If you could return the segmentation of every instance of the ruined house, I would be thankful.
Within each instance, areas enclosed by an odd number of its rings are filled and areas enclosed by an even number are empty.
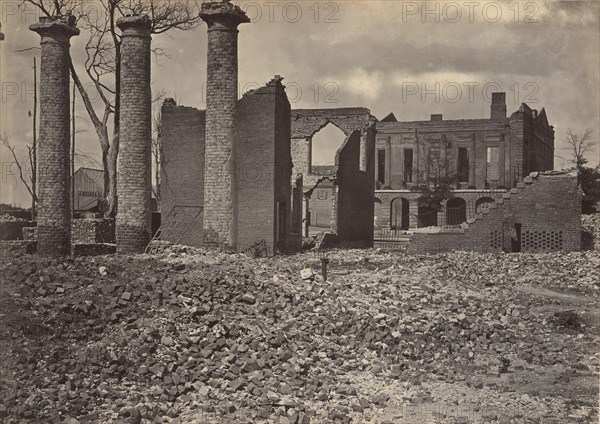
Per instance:
[[[532,172],[553,170],[554,142],[554,131],[548,120],[544,109],[539,112],[524,104],[507,118],[506,112],[505,93],[493,93],[489,119],[444,120],[442,115],[431,115],[430,121],[399,122],[393,114],[376,123],[377,134],[376,149],[376,227],[403,230],[421,227],[459,225],[488,206]],[[438,211],[427,205],[420,204],[419,199],[423,193],[416,187],[433,185],[440,180],[451,181],[452,198],[445,200]]]

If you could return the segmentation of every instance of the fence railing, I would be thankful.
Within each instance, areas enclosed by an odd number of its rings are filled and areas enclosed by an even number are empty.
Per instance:
[[[396,249],[400,248],[404,248],[410,241],[410,236],[405,230],[385,229],[376,229],[374,232],[374,247],[381,248]]]

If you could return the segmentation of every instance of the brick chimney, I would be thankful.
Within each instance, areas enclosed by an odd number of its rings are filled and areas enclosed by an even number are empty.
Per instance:
[[[37,193],[39,204],[37,210],[37,252],[43,255],[62,255],[70,253],[71,220],[70,139],[70,81],[69,60],[70,38],[81,33],[76,27],[74,17],[70,15],[65,16],[41,17],[39,23],[31,24],[30,29],[41,36],[40,111],[40,129],[37,153]]]
[[[491,119],[494,120],[506,119],[506,92],[494,92],[492,94],[491,115]]]
[[[233,246],[237,243],[237,221],[236,198],[234,128],[234,115],[238,97],[238,24],[251,22],[243,10],[228,0],[201,3],[201,18],[207,23],[208,31],[206,114],[205,145],[204,202],[203,223],[205,238],[207,242]]]
[[[151,88],[150,84],[151,66],[151,24],[149,18],[144,15],[121,17],[116,24],[122,30],[121,53],[120,103],[120,138],[117,187],[118,197],[116,224],[117,253],[142,253],[149,242],[151,234],[151,127]]]

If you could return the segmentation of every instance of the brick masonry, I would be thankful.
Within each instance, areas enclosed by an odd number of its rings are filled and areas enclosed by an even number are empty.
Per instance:
[[[72,222],[71,236],[72,244],[87,244],[106,243],[115,244],[115,221],[112,219],[73,219]]]
[[[239,101],[235,116],[236,171],[237,193],[235,204],[238,211],[237,238],[241,250],[264,239],[270,249],[283,252],[299,250],[300,245],[299,230],[295,231],[298,237],[291,237],[292,227],[292,193],[291,189],[292,165],[290,150],[290,106],[280,77],[277,76],[265,86],[249,92]]]
[[[0,240],[24,240],[24,228],[35,228],[36,222],[32,221],[22,220],[12,220],[8,221],[0,221]]]
[[[146,16],[132,16],[118,19],[117,25],[122,31],[121,51],[120,108],[120,148],[118,166],[118,208],[116,224],[117,252],[122,253],[142,253],[150,240],[151,230],[151,113],[151,88],[150,84],[151,52],[150,19]]]
[[[581,250],[581,193],[577,185],[577,176],[572,173],[550,171],[543,173],[533,173],[517,186],[505,194],[494,204],[462,225],[461,229],[438,229],[422,232],[417,231],[412,234],[409,249],[415,251],[436,251],[457,249],[481,251],[515,251],[515,243],[521,247],[517,249],[524,252],[573,251]]]
[[[359,169],[362,158],[361,152],[365,147],[367,152],[373,152],[375,141],[375,133],[374,126],[362,131],[356,129],[347,139],[345,143],[339,151],[335,161],[338,166],[337,179],[337,203],[335,207],[336,211],[336,232],[340,245],[358,247],[369,247],[373,246],[374,198],[374,155],[365,154],[367,167],[365,173]]]
[[[173,99],[166,99],[163,105],[161,115],[162,120],[161,135],[163,146],[163,161],[161,169],[161,207],[162,225],[169,226],[169,214],[175,205],[203,207],[204,201],[204,171],[205,127],[205,112],[191,107],[177,106]],[[179,238],[178,243],[191,246],[199,247],[203,245],[202,215],[200,215],[192,226]],[[172,242],[176,242],[167,235],[164,239]]]
[[[234,125],[234,117],[238,94],[238,24],[250,21],[240,8],[226,1],[202,3],[201,16],[208,26],[207,87],[206,112],[204,196],[204,214],[203,225],[205,239],[211,243],[237,245],[237,213],[235,205],[236,190],[234,176],[236,165],[233,139]]]
[[[38,33],[41,37],[40,101],[40,129],[37,156],[37,194],[39,200],[37,222],[38,245],[37,252],[44,255],[70,254],[70,227],[71,223],[70,196],[70,93],[69,58],[70,38],[79,34],[79,30],[75,26],[74,17],[68,15],[55,17],[41,17],[40,22],[30,26],[31,30]]]

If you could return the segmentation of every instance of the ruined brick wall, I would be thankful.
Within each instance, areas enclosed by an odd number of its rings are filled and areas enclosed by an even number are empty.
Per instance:
[[[480,239],[471,239],[466,236],[464,229],[437,229],[436,231],[424,232],[419,232],[412,235],[408,247],[408,251],[419,252],[442,252],[455,250],[459,250],[485,252],[493,252],[498,250],[491,248],[488,240]]]
[[[201,17],[207,22],[208,33],[207,82],[206,113],[206,138],[204,188],[205,192],[204,217],[203,227],[206,240],[212,243],[235,245],[237,241],[235,194],[235,155],[233,141],[234,117],[238,94],[238,25],[243,22],[250,22],[242,10],[228,1],[203,3]]]
[[[275,208],[274,204],[275,194],[275,105],[272,93],[266,92],[249,92],[239,102],[236,113],[235,126],[235,141],[237,148],[236,154],[237,166],[237,199],[238,217],[237,236],[239,247],[243,249],[263,239],[271,249],[275,240]]]
[[[301,138],[293,138],[291,141],[291,152],[294,170],[294,175],[299,174],[306,176],[310,173],[311,151],[311,138],[299,137]]]
[[[317,173],[311,173],[312,136],[331,122],[348,136],[356,130],[363,131],[372,126],[376,120],[367,108],[338,108],[336,109],[297,109],[292,111],[291,131],[292,135],[291,149],[293,165],[293,175],[302,174],[303,178],[304,194],[310,193],[324,176]],[[374,170],[368,170],[367,165],[374,157],[374,142],[370,145],[365,137],[359,140],[358,159],[350,165],[360,172],[374,172]],[[327,208],[332,210],[331,228],[336,226],[338,204],[335,195],[331,203],[327,204],[321,199],[309,199],[303,208],[303,232],[306,231],[308,220],[307,212],[309,208],[319,210]],[[335,171],[331,176],[335,179]]]
[[[204,158],[205,112],[189,107],[177,106],[172,99],[167,99],[163,104],[161,116],[162,120],[161,134],[163,146],[163,160],[161,172],[161,225],[169,226],[169,215],[174,205],[195,206],[204,206]],[[202,213],[192,226],[182,236],[178,243],[198,247],[203,244]],[[173,242],[168,236],[163,239]]]
[[[37,222],[25,220],[14,220],[4,221],[0,220],[0,240],[20,240],[24,239],[24,229],[26,228],[35,227],[36,223]]]
[[[337,179],[338,187],[336,211],[336,231],[340,244],[367,247],[371,247],[373,243],[374,199],[375,180],[374,167],[374,154],[367,155],[368,159],[366,173],[360,170],[362,132],[357,130],[349,136],[336,157],[336,163],[338,167]],[[375,132],[374,127],[367,129],[366,146],[368,153],[373,151],[375,143]]]
[[[523,168],[524,176],[534,171],[544,171],[553,169],[554,151],[554,130],[548,123],[545,110],[543,108],[539,114],[537,110],[531,108],[526,104],[522,104],[519,110],[511,116],[511,127],[513,121],[522,128],[523,133],[522,136],[523,147],[520,151],[520,159],[523,163]]]
[[[292,187],[292,170],[293,166],[291,152],[291,107],[285,91],[285,86],[282,84],[279,76],[275,76],[273,80],[267,84],[270,90],[274,90],[275,122],[275,161],[274,165],[275,171],[274,179],[275,189],[275,198],[276,214],[278,208],[284,208],[277,218],[282,229],[282,238],[275,234],[275,239],[279,246],[281,252],[295,251],[302,247],[298,244],[299,240],[291,237],[292,229],[292,216],[293,210]]]
[[[117,252],[122,253],[130,253],[143,252],[150,239],[151,233],[151,125],[151,95],[150,78],[151,66],[150,59],[151,51],[150,22],[146,15],[120,18],[117,24],[122,31],[121,54],[120,105],[120,146],[118,166],[118,208],[116,224]]]
[[[336,200],[336,189],[332,180],[326,178],[317,183],[309,193],[309,198],[308,203],[310,214],[310,225],[325,228],[333,229],[335,225],[335,216],[332,216],[334,204]]]
[[[70,250],[70,235],[71,217],[70,198],[71,194],[70,171],[70,96],[69,56],[70,37],[79,34],[79,30],[74,27],[74,19],[63,17],[42,17],[39,23],[31,25],[30,29],[41,35],[40,108],[40,129],[37,156],[37,194],[39,199],[37,220],[38,224],[38,242],[37,251],[41,254],[68,254]]]
[[[115,221],[112,219],[74,219],[72,222],[72,227],[71,231],[72,237],[72,244],[115,243]]]
[[[296,109],[292,111],[291,129],[292,137],[291,149],[294,169],[293,174],[302,173],[305,177],[305,191],[311,189],[323,176],[312,175],[310,171],[312,141],[312,137],[329,123],[333,124],[348,136],[355,130],[362,130],[371,126],[376,120],[367,108],[336,108],[332,109]],[[368,159],[366,144],[362,143],[361,148],[361,159],[358,164],[360,170],[365,171],[364,165]]]
[[[294,109],[292,112],[292,138],[296,139],[309,138],[331,122],[341,130],[348,136],[356,129],[362,129],[369,126],[376,120],[370,113],[369,108],[333,108],[331,109]]]
[[[512,250],[511,238],[518,236],[514,225],[519,224],[521,233],[520,252],[576,251],[581,249],[581,194],[577,186],[577,175],[563,173],[549,172],[540,174],[534,173],[509,192],[504,194],[501,199],[463,226],[464,233],[441,234],[429,233],[417,233],[413,234],[409,248],[415,251],[432,251],[449,250],[458,246],[462,250],[493,251]]]
[[[283,246],[278,246],[281,251],[287,249],[288,243],[296,243],[290,238],[292,218],[291,194],[290,117],[290,107],[282,84],[277,77],[265,86],[248,93],[238,102],[235,118],[236,171],[237,191],[236,203],[238,211],[237,232],[239,247],[243,249],[254,243],[264,240],[270,248],[276,248],[278,241],[277,228],[280,216],[284,235]],[[282,210],[281,216],[278,215],[278,207]]]

